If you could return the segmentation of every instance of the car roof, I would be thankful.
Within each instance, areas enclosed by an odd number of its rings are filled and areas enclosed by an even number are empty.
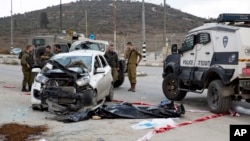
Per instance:
[[[57,56],[91,56],[96,55],[94,56],[99,55],[103,55],[103,52],[94,50],[74,50],[76,51],[72,51],[70,52],[57,54]]]
[[[90,41],[88,42],[98,43],[102,43],[106,45],[109,45],[109,42],[104,40],[96,40],[85,38],[77,41],[74,42],[80,43]]]

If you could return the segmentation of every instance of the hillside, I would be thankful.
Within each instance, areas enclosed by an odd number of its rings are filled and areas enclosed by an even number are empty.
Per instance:
[[[72,29],[79,33],[86,33],[86,25],[87,27],[87,34],[94,34],[99,39],[103,39],[113,41],[113,0],[91,0],[93,1],[85,0],[81,0],[62,5],[62,28],[67,30]],[[17,14],[13,16],[14,26],[14,46],[24,47],[27,42],[28,37],[35,35],[48,34],[58,34],[60,30],[60,5],[56,5],[39,10],[25,13],[26,14]],[[141,45],[141,29],[142,2],[132,2],[129,0],[119,0],[116,2],[117,8],[117,17],[116,21],[117,39],[118,45],[123,46],[124,42],[128,40],[134,42],[137,46]],[[166,27],[167,31],[167,38],[174,34],[176,42],[180,42],[186,32],[192,28],[201,25],[204,21],[204,19],[179,11],[181,10],[174,9],[167,5],[167,23]],[[145,3],[145,8],[146,40],[148,46],[153,46],[159,48],[163,46],[163,6],[149,3]],[[0,47],[10,47],[10,17],[0,18]],[[46,13],[47,15],[48,23],[46,28],[41,28],[40,24],[41,22],[41,13]],[[87,12],[87,26],[85,20],[86,10]]]

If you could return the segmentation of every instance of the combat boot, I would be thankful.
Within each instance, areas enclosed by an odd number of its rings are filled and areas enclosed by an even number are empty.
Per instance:
[[[29,91],[31,91],[32,86],[29,86],[28,92]]]
[[[130,83],[131,86],[130,87],[128,90],[128,91],[132,91],[132,84]]]
[[[24,92],[28,92],[28,90],[24,87],[26,86],[23,86],[21,91]]]
[[[134,92],[135,92],[135,85],[137,84],[133,83],[132,84],[131,91]]]

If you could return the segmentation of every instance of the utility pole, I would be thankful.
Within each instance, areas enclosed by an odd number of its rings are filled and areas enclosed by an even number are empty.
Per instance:
[[[12,0],[11,1],[11,47],[13,47],[13,20],[12,11],[13,13],[12,8]]]
[[[88,27],[87,14],[87,8],[85,11],[85,37],[89,36],[87,35],[88,33]]]
[[[146,42],[145,27],[145,11],[144,0],[142,0],[142,46],[143,50],[142,48],[143,54],[142,53],[143,56],[143,61],[146,61]]]
[[[164,25],[163,29],[164,27],[163,32],[163,38],[164,48],[166,45],[166,0],[164,0],[164,8],[163,21],[163,27]]]
[[[115,48],[114,49],[116,50],[116,0],[113,0],[113,15],[114,13],[113,17],[114,15],[113,19],[114,31],[114,46]]]
[[[62,30],[62,0],[60,0],[60,31],[59,31],[61,34]]]

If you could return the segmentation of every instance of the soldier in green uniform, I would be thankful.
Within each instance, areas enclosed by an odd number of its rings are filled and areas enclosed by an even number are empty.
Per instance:
[[[22,91],[25,92],[27,92],[31,90],[31,86],[33,81],[33,78],[31,70],[34,63],[33,57],[32,55],[33,47],[31,45],[27,45],[25,51],[22,56],[21,59],[21,63],[23,75],[22,87]],[[26,88],[26,84],[28,84],[29,88],[28,91]]]
[[[116,82],[114,81],[118,80],[118,76],[119,64],[118,56],[116,52],[114,50],[113,44],[110,44],[109,49],[108,47],[108,51],[105,52],[105,55],[104,55],[108,63],[112,69],[112,73],[113,81]]]
[[[62,51],[60,46],[58,45],[54,45],[55,47],[55,52],[53,53],[58,54],[62,52]]]
[[[140,62],[142,58],[142,55],[133,47],[132,42],[128,42],[127,44],[127,48],[125,52],[125,59],[127,59],[127,64],[128,70],[127,68],[128,72],[127,71],[128,75],[128,78],[130,82],[131,86],[128,90],[129,91],[135,92],[136,78],[136,68],[137,66]]]
[[[51,48],[48,44],[48,46],[46,46],[45,52],[41,57],[42,66],[44,66],[47,60],[48,61],[53,55],[53,53],[51,53]]]

